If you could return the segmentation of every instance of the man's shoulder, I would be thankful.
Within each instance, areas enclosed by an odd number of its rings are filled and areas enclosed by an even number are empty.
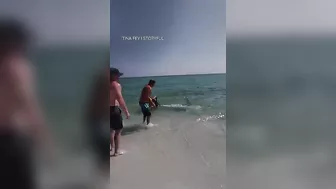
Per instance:
[[[118,82],[114,81],[112,83],[111,81],[111,86],[115,88],[120,88],[121,86]]]
[[[143,92],[147,92],[149,89],[148,85],[145,85],[143,88]]]
[[[19,76],[24,78],[26,77],[30,77],[33,73],[33,68],[30,62],[24,59],[18,58],[12,59],[12,62],[10,64],[9,69],[8,71],[14,76]]]

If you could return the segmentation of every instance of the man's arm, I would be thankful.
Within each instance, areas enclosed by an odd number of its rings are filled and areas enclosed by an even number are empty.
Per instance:
[[[151,107],[156,107],[155,103],[153,101],[151,96],[152,92],[151,88],[147,86],[146,88],[148,96],[148,97]]]
[[[121,92],[122,90],[120,85],[116,83],[113,83],[113,87],[115,88],[116,92],[116,98],[120,106],[126,115],[128,119],[129,115],[128,109],[127,107]]]

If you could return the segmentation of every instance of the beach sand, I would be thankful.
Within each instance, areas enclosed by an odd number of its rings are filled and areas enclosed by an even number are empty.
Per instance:
[[[218,189],[225,188],[225,136],[218,124],[204,123],[200,123],[188,120],[182,117],[167,117],[164,119],[160,119],[158,126],[147,129],[138,124],[134,124],[125,128],[122,140],[122,149],[126,151],[126,154],[116,157],[111,157],[110,162],[110,188],[117,189],[201,189]]]

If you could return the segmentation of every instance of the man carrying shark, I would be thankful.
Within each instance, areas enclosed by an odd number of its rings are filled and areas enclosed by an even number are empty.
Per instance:
[[[140,96],[139,103],[141,110],[143,114],[143,123],[145,123],[146,121],[147,126],[151,126],[150,120],[151,118],[151,109],[156,108],[157,108],[158,104],[156,99],[155,97],[151,97],[152,93],[152,89],[154,86],[156,82],[154,80],[150,80],[148,84],[143,88]]]

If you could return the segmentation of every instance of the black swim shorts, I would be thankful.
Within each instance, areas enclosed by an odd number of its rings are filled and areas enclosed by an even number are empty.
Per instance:
[[[122,113],[121,109],[117,106],[110,106],[110,129],[115,130],[119,130],[123,129],[123,124]]]
[[[34,175],[34,170],[32,160],[31,141],[24,137],[13,131],[13,132],[0,133],[0,188],[17,189],[31,189],[36,188]]]

